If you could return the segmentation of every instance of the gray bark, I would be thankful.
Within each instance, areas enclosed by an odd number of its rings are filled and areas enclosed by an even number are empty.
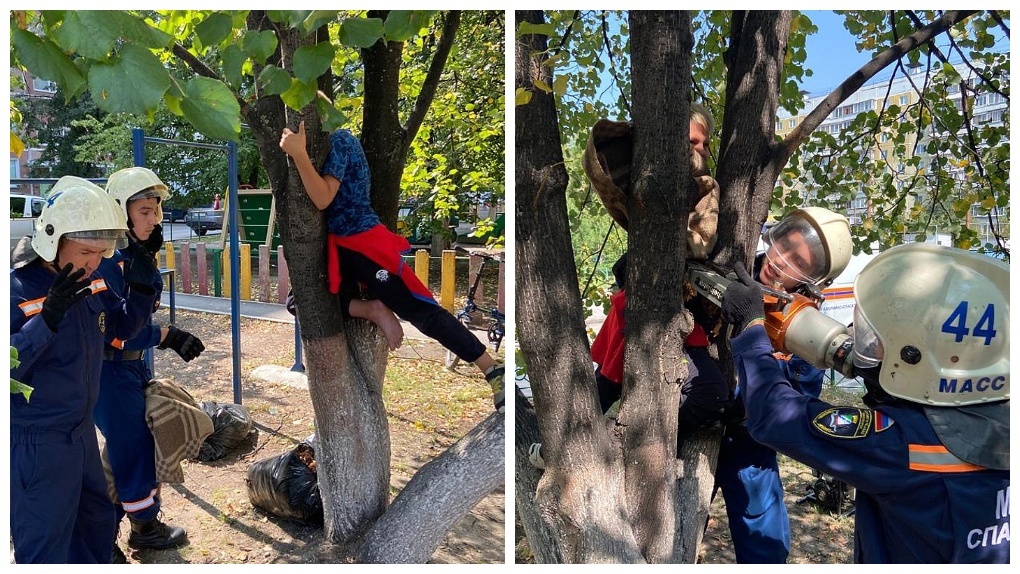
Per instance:
[[[539,481],[535,495],[537,513],[555,540],[559,551],[543,552],[542,556],[559,556],[567,563],[641,562],[624,498],[622,460],[610,440],[599,411],[569,237],[565,197],[567,179],[556,123],[555,106],[551,95],[535,87],[536,79],[551,85],[551,72],[541,64],[547,38],[529,35],[517,38],[515,86],[531,91],[531,102],[516,107],[516,192],[517,320],[520,346],[527,362],[547,467]],[[541,12],[516,12],[517,18],[539,23],[543,18]]]
[[[499,413],[494,413],[442,454],[422,467],[402,490],[386,512],[367,533],[359,554],[359,561],[366,563],[424,563],[429,559],[448,531],[489,493],[505,482],[505,416]]]

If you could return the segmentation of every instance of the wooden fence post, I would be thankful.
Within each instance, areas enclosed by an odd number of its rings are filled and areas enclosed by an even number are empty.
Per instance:
[[[444,250],[442,253],[441,270],[441,293],[440,302],[441,306],[451,312],[453,312],[455,271],[456,260],[455,258],[456,252],[452,250]]]
[[[208,263],[205,243],[201,242],[196,244],[196,256],[198,271],[198,295],[209,295],[208,278]]]
[[[284,253],[284,249],[282,245],[277,248],[278,266],[278,278],[277,297],[278,303],[284,304],[290,291],[289,272]]]
[[[265,244],[260,244],[258,248],[259,261],[258,266],[258,275],[259,295],[258,300],[262,302],[270,302],[269,294],[270,278],[270,263],[269,246]]]
[[[187,242],[181,244],[180,278],[181,277],[182,292],[188,294],[192,293],[193,285],[192,287],[191,260],[191,244]]]

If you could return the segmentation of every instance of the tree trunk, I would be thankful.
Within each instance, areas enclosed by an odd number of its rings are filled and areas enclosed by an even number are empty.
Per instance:
[[[450,529],[488,494],[504,482],[505,454],[505,417],[499,413],[494,413],[442,454],[422,467],[402,490],[385,514],[370,530],[359,553],[359,561],[366,563],[423,563],[428,560]]]
[[[309,388],[315,414],[319,487],[323,499],[325,539],[349,549],[387,511],[390,477],[390,439],[382,391],[387,355],[387,345],[375,325],[363,319],[343,319],[336,296],[326,290],[325,247],[327,238],[324,215],[309,200],[299,175],[278,145],[283,127],[295,128],[304,120],[310,157],[315,165],[320,165],[328,152],[329,136],[323,131],[314,103],[298,113],[285,109],[278,97],[257,98],[246,118],[256,139],[274,193],[282,242],[286,250],[305,351]],[[502,465],[493,463],[495,440],[502,446],[502,427],[493,430],[493,423],[482,423],[472,434],[476,439],[440,457],[455,463],[438,463],[419,478],[416,474],[408,500],[421,500],[422,492],[443,493],[443,489],[458,483],[458,488],[429,503],[432,516],[430,542],[443,535],[487,493],[503,479]],[[399,126],[396,98],[402,44],[380,44],[366,52],[366,114],[363,138],[371,141],[372,194],[398,196],[406,149],[405,130]],[[290,65],[297,48],[328,40],[325,26],[312,35],[270,23],[262,12],[252,11],[247,19],[252,29],[275,29],[279,42],[277,53],[267,62],[282,67]],[[420,535],[400,511],[383,525],[383,529],[400,530],[410,539]],[[332,75],[328,72],[319,78],[318,88],[325,94],[332,94]],[[410,559],[425,562],[437,543],[428,550],[420,543]],[[481,472],[465,471],[465,461],[477,461]],[[396,221],[396,201],[391,208],[379,213]]]
[[[531,92],[530,103],[517,106],[515,125],[516,143],[516,293],[520,347],[527,363],[547,466],[534,493],[538,515],[559,547],[554,551],[539,550],[536,555],[562,558],[565,563],[638,562],[642,559],[629,522],[629,514],[624,498],[622,460],[608,438],[599,409],[569,237],[565,195],[567,181],[552,94],[535,86],[540,82],[552,86],[550,70],[543,65],[546,36],[526,35],[517,38],[515,86]],[[541,24],[543,17],[541,11],[516,11],[517,19]]]

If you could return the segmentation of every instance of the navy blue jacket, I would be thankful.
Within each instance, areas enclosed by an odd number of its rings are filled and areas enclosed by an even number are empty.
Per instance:
[[[159,299],[163,289],[162,277],[157,270],[154,274],[152,281],[152,285],[155,291],[154,305],[147,311],[144,323],[138,335],[128,340],[118,337],[108,331],[105,338],[107,345],[115,349],[124,350],[145,350],[157,345],[161,336],[161,326],[152,324],[152,315],[158,306]],[[129,262],[133,254],[130,247],[115,252],[113,256],[102,260],[99,266],[98,273],[105,279],[107,286],[114,294],[123,297],[127,290],[123,274],[124,265]]]
[[[986,469],[957,459],[940,442],[919,405],[907,403],[870,408],[834,406],[796,391],[786,379],[773,355],[772,347],[763,326],[753,326],[731,340],[737,374],[745,386],[744,398],[750,435],[757,441],[856,487],[855,561],[861,563],[1007,563],[1009,559],[1009,472]]]
[[[152,309],[154,296],[132,292],[125,300],[112,293],[98,271],[91,275],[93,294],[71,307],[59,323],[57,334],[51,331],[41,316],[43,303],[56,275],[39,260],[11,272],[11,345],[18,350],[20,365],[11,371],[12,378],[34,388],[28,401],[20,394],[12,394],[10,412],[12,433],[37,435],[40,443],[57,438],[62,434],[72,433],[86,421],[91,422],[91,414],[98,395],[103,359],[104,337],[108,334],[128,340],[136,336]]]

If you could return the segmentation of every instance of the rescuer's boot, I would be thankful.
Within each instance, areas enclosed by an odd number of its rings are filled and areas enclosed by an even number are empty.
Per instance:
[[[137,520],[131,516],[131,532],[127,542],[130,547],[138,549],[166,549],[182,545],[188,540],[184,529],[168,525],[160,521],[158,517],[147,520]]]

